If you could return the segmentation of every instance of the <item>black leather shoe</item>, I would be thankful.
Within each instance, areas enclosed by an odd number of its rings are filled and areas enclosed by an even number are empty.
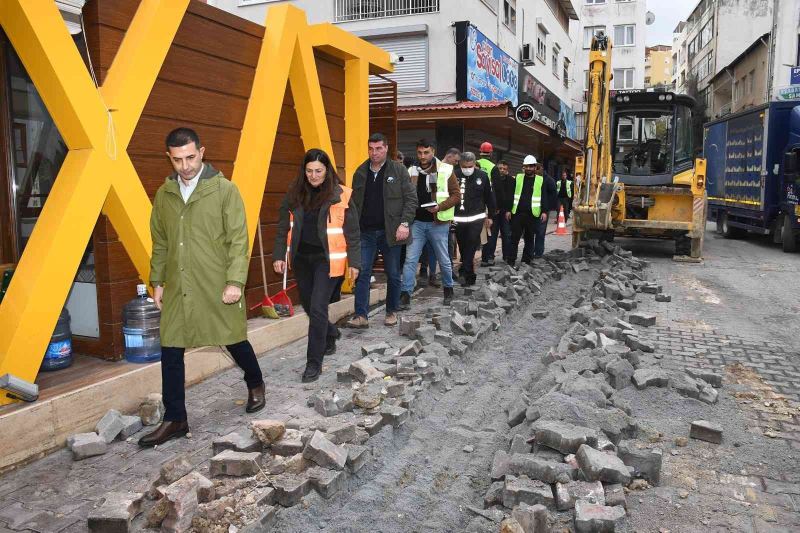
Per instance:
[[[302,383],[308,383],[317,381],[321,372],[321,367],[316,365],[308,364],[307,365],[301,379]]]
[[[172,439],[183,437],[189,432],[188,421],[177,422],[171,421],[163,421],[156,430],[140,438],[138,444],[143,447],[150,447],[162,444]]]
[[[400,299],[400,308],[405,310],[410,308],[410,294],[407,292],[401,292]]]
[[[248,391],[248,398],[246,406],[246,413],[254,413],[259,411],[265,407],[265,385],[263,382],[262,384]]]
[[[336,337],[326,337],[326,346],[324,354],[327,356],[327,355],[331,355],[335,354],[336,350]]]
[[[453,297],[453,288],[451,287],[446,287],[443,289],[444,293],[443,305],[450,305],[452,301]]]

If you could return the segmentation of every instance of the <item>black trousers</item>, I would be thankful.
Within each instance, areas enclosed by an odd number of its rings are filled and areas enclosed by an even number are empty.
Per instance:
[[[328,307],[331,300],[331,296],[341,281],[342,277],[330,278],[329,273],[330,265],[324,254],[306,255],[299,253],[294,257],[294,275],[297,283],[302,305],[309,318],[307,354],[307,364],[321,368],[327,341],[327,337],[338,337],[338,328],[329,321],[329,311]]]
[[[530,262],[535,256],[538,257],[544,253],[544,241],[547,224],[540,221],[539,217],[534,217],[531,212],[519,212],[512,216],[511,225],[510,259],[511,265],[516,261],[520,238],[524,237],[525,242],[522,255],[522,262]]]
[[[164,421],[181,422],[187,420],[187,416],[185,404],[185,369],[184,358],[185,348],[179,347],[162,347],[161,365],[163,402],[165,406]],[[247,339],[238,343],[226,346],[237,365],[244,371],[244,376],[248,389],[253,389],[263,384],[262,373],[252,346]]]
[[[469,285],[475,282],[474,259],[477,251],[480,247],[480,237],[484,221],[484,219],[472,222],[455,224],[455,233],[461,255],[461,265],[458,274],[463,276]]]
[[[558,199],[559,203],[559,207],[563,206],[565,215],[565,220],[568,220],[569,218],[572,206],[572,199],[567,197],[559,197]],[[556,217],[558,214],[556,212]]]

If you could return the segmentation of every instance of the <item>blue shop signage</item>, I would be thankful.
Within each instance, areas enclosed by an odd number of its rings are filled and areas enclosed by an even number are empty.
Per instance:
[[[517,107],[518,99],[519,80],[518,75],[519,63],[502,50],[475,27],[465,22],[457,22],[457,40],[460,44],[457,48],[457,91],[459,99],[475,101],[509,101],[513,107]]]

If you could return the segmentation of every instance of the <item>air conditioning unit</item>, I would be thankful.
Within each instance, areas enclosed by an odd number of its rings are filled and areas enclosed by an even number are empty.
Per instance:
[[[534,61],[534,55],[535,53],[532,44],[528,43],[527,44],[523,44],[521,54],[521,63],[526,64],[532,64]]]

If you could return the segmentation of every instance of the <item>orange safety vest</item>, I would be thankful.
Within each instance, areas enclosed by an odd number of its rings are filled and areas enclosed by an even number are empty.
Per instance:
[[[327,224],[328,258],[330,265],[329,274],[330,278],[344,276],[347,262],[347,245],[343,228],[345,220],[345,214],[348,207],[352,192],[351,188],[340,185],[342,191],[339,202],[331,205],[329,210]],[[294,224],[294,214],[290,212],[290,225],[289,232],[287,236],[287,265],[291,256],[291,249],[292,235]]]

